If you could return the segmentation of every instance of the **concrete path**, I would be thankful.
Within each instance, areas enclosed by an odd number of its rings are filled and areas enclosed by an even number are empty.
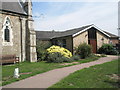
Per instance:
[[[87,67],[93,66],[99,64],[106,63],[104,62],[109,62],[115,59],[118,59],[118,56],[107,56],[109,57],[105,57],[101,58],[98,60],[87,63],[85,63],[81,64],[68,67],[61,68],[52,70],[41,74],[39,74],[35,76],[33,76],[29,78],[13,83],[5,86],[2,88],[47,88],[61,80],[63,78],[76,71],[84,68],[89,68]]]

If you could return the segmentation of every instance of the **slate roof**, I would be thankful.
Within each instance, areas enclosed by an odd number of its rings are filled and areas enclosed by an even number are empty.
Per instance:
[[[102,31],[104,32],[110,36],[112,38],[119,38],[119,37],[113,34],[106,31]]]
[[[78,32],[83,30],[89,27],[90,26],[92,25],[86,25],[88,26],[84,26],[82,27],[69,30],[63,31],[61,36],[56,36],[58,37],[69,36],[77,33]]]
[[[71,36],[89,27],[93,25],[88,25],[86,26],[85,26],[78,28],[73,29],[60,32],[54,31],[36,31],[36,35],[37,39],[42,40],[49,40],[55,38],[63,37],[67,36]],[[119,37],[115,35],[102,30],[103,32],[110,36],[110,38],[117,38]]]
[[[36,31],[36,35],[37,39],[42,40],[48,40],[58,36],[61,36],[62,34],[62,32],[50,31]]]
[[[2,8],[0,5],[0,10],[4,11],[9,12],[20,14],[27,15],[23,8],[22,9],[22,5],[17,1],[18,2],[11,2],[8,0],[0,0],[0,4],[2,1]]]
[[[73,29],[60,32],[54,31],[36,31],[36,35],[37,39],[42,40],[49,40],[49,39],[61,37],[70,36],[80,31],[81,31],[90,26],[89,24],[88,26],[84,26],[80,28]]]

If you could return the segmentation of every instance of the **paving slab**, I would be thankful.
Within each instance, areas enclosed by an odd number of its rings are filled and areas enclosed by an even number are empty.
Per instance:
[[[81,64],[68,67],[61,68],[52,70],[44,73],[33,76],[17,82],[15,82],[11,84],[4,86],[2,87],[5,88],[47,88],[54,84],[58,82],[65,77],[74,72],[81,69],[90,67],[91,66],[98,65],[96,64],[101,64],[107,62],[109,62],[113,60],[118,59],[118,56],[107,56],[109,57],[104,57],[99,59],[95,61],[90,62]]]

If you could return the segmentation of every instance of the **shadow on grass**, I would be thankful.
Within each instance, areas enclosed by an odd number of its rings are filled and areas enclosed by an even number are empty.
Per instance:
[[[120,88],[120,78],[119,74],[111,74],[107,75],[109,78],[103,82],[110,84],[116,88]]]
[[[110,84],[116,88],[120,88],[120,81],[115,82],[113,81],[104,81],[105,83],[109,83]]]

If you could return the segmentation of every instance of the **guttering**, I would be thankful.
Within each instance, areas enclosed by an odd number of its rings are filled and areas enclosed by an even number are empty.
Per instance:
[[[78,33],[73,34],[72,37],[74,37],[78,35],[83,32],[84,32],[93,27],[97,29],[97,30],[101,32],[110,38],[111,36],[104,32],[99,28],[93,24],[87,28],[83,29],[83,30],[78,32]]]
[[[0,9],[1,12],[2,10],[2,14],[4,12],[8,13],[9,12],[11,14],[15,14],[19,15],[28,16],[27,14],[19,13],[12,11],[11,11]]]

